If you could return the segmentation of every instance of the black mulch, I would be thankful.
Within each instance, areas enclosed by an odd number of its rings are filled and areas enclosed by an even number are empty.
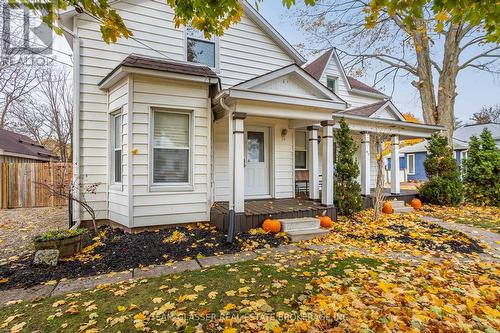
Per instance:
[[[95,248],[91,254],[100,255],[100,259],[83,261],[78,260],[70,261],[60,261],[56,267],[33,265],[33,253],[24,257],[0,266],[0,278],[8,278],[8,282],[0,285],[0,290],[30,287],[47,281],[90,276],[122,271],[134,268],[151,265],[183,260],[188,257],[192,259],[220,254],[236,253],[244,250],[261,248],[266,246],[275,247],[287,243],[288,238],[269,234],[251,234],[247,232],[238,234],[232,244],[227,244],[225,234],[207,225],[199,225],[195,227],[178,226],[174,228],[130,234],[118,229],[102,228],[106,233],[101,245]],[[171,236],[176,231],[181,232],[188,237],[184,240],[173,243],[165,243],[164,239]],[[93,242],[89,237],[89,244]]]
[[[478,242],[457,231],[448,230],[436,225],[425,222],[420,222],[420,224],[429,230],[431,235],[437,239],[439,239],[445,235],[454,237],[454,239],[441,242],[436,242],[430,239],[424,239],[414,238],[409,235],[411,230],[403,225],[394,224],[387,227],[399,233],[397,236],[390,236],[379,234],[370,237],[370,239],[379,242],[383,242],[394,241],[402,243],[415,245],[419,250],[428,250],[441,251],[450,253],[455,252],[466,254],[479,253],[485,252]]]

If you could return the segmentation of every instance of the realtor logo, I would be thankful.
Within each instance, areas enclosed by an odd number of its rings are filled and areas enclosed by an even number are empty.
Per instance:
[[[48,54],[52,54],[53,31],[37,16],[30,10],[24,6],[16,7],[11,7],[4,1],[0,1],[3,2],[1,19],[2,27],[2,43],[0,53],[5,56]]]

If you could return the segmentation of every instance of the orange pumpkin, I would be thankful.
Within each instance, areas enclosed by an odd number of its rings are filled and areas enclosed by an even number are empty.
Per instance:
[[[323,228],[331,228],[333,226],[333,222],[331,218],[328,216],[322,216],[318,219],[320,219],[320,226]]]
[[[414,209],[418,209],[417,210],[422,208],[422,204],[421,200],[417,199],[419,198],[414,198],[413,200],[412,198],[410,205],[411,203],[411,205]]]
[[[393,211],[392,203],[388,201],[386,202],[384,202],[382,210],[382,212],[386,214],[390,214],[394,212]]]
[[[275,233],[279,233],[281,229],[281,224],[278,220],[270,219],[265,219],[261,227],[267,232]]]

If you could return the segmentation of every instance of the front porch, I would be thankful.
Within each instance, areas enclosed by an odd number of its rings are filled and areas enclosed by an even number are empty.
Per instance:
[[[270,216],[277,219],[285,218],[313,217],[323,214],[326,210],[326,214],[336,220],[337,216],[335,207],[322,205],[319,201],[301,198],[288,198],[284,199],[273,199],[251,200],[245,200],[245,207],[243,213],[237,213],[235,217],[235,233],[247,230],[260,227],[263,221]],[[216,226],[219,230],[227,231],[229,223],[229,206],[227,201],[225,202],[216,202],[211,206],[210,222]]]

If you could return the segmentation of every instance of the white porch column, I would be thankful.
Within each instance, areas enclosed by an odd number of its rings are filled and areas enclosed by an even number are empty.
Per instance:
[[[391,194],[400,194],[400,174],[399,151],[399,136],[393,135],[391,139]]]
[[[370,171],[370,135],[365,132],[361,132],[362,136],[361,143],[361,193],[364,195],[370,195],[370,185],[371,181],[370,176],[371,176]]]
[[[322,182],[321,201],[323,205],[328,206],[332,206],[334,201],[333,195],[334,179],[334,167],[333,163],[334,145],[333,129],[334,121],[332,120],[321,121],[321,126],[323,126],[323,133],[322,140],[323,144],[322,163]]]
[[[244,195],[245,185],[244,181],[245,177],[244,170],[245,161],[244,126],[244,120],[246,117],[246,113],[238,112],[234,112],[232,118],[233,124],[232,132],[234,153],[233,160],[234,166],[232,175],[233,185],[233,191],[234,209],[235,213],[244,213]]]
[[[319,127],[315,125],[307,127],[309,135],[308,159],[309,181],[309,199],[316,200],[320,199],[319,194],[319,167],[318,144],[318,131]]]

